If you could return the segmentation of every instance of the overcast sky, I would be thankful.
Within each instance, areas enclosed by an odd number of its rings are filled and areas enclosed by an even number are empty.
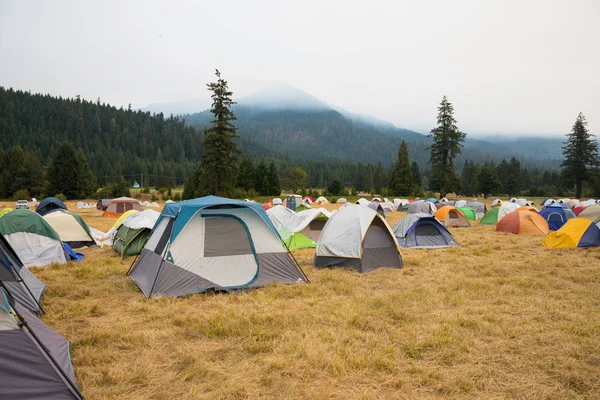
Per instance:
[[[382,118],[402,127],[426,132],[435,125],[436,108],[444,93],[454,105],[460,129],[472,134],[562,134],[569,131],[579,111],[586,115],[595,134],[600,126],[600,0],[403,1],[164,1],[18,1],[0,0],[0,86],[72,97],[79,94],[86,98],[134,107],[199,98],[209,98],[204,84],[213,79],[214,68],[219,68],[237,97],[250,93],[274,81],[282,81],[306,91],[331,104]]]

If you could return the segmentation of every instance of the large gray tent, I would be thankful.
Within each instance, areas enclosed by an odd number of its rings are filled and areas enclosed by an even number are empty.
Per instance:
[[[69,355],[69,342],[43,323],[34,315],[14,300],[6,288],[0,285],[0,399],[21,400],[44,400],[79,399],[83,398],[77,386]]]
[[[129,274],[148,298],[155,295],[180,296],[203,292],[207,290],[225,290],[260,287],[270,283],[294,284],[308,281],[283,244],[274,226],[260,204],[210,196],[178,203],[170,203],[165,206],[139,258]]]
[[[367,206],[375,211],[384,218],[386,217],[385,212],[382,206],[379,202],[373,201],[367,205]]]
[[[29,270],[25,268],[16,254],[4,237],[0,234],[0,280],[7,289],[20,304],[30,311],[39,315],[42,311],[40,304],[40,299],[46,287],[46,285],[39,280]]]
[[[434,217],[425,213],[417,213],[415,214],[409,214],[396,223],[392,229],[399,245],[403,247],[420,248],[441,248],[460,245],[454,239],[449,231]]]
[[[466,207],[470,207],[475,212],[477,220],[479,220],[483,218],[483,217],[487,212],[487,205],[484,203],[477,201],[473,201],[473,200],[467,203],[466,202]]]
[[[387,222],[376,212],[370,208],[358,205],[346,205],[333,214],[324,226],[317,244],[314,261],[315,267],[342,267],[353,268],[360,272],[368,272],[381,267],[402,268],[402,260],[397,243]]]
[[[435,205],[433,203],[420,200],[408,204],[408,207],[407,212],[410,214],[421,213],[425,213],[431,215],[433,215],[437,209]]]

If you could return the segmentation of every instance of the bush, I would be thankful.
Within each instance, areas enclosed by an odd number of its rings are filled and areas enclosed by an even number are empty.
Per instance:
[[[413,198],[419,197],[420,198],[424,198],[426,195],[424,189],[420,186],[416,186],[413,190],[413,194],[412,192]]]
[[[100,190],[97,194],[98,199],[105,198],[129,197],[130,195],[129,183],[125,181],[120,182],[122,183],[111,183],[106,186]]]
[[[30,198],[30,192],[26,189],[21,189],[16,192],[15,191],[14,198],[16,200],[29,200]]]
[[[60,193],[59,193],[54,196],[54,197],[64,202],[68,199],[67,198],[64,194]]]
[[[167,199],[171,199],[172,197],[172,191],[170,187],[167,190],[166,197]]]
[[[247,198],[247,191],[242,188],[236,188],[232,190],[229,195],[233,198],[236,199],[243,199]]]
[[[391,195],[391,190],[385,187],[382,187],[381,189],[381,193],[380,193],[382,197],[387,197]]]
[[[147,186],[142,189],[142,193],[146,194],[150,194],[150,188],[151,187]]]
[[[156,191],[158,191],[158,194],[159,192],[161,196],[163,196],[167,190],[166,188],[160,188]]]
[[[247,190],[247,195],[249,199],[254,199],[259,196],[259,193],[254,189],[252,188]]]
[[[181,201],[181,194],[179,193],[175,193],[175,195],[173,197],[173,201],[177,202]]]
[[[353,187],[351,190],[351,196],[357,196],[358,194],[358,190],[357,192],[356,188]]]
[[[158,199],[155,194],[152,194],[151,199],[152,202],[156,202]]]
[[[139,192],[135,194],[134,197],[134,198],[139,200],[140,199],[142,198],[141,192],[140,194]]]

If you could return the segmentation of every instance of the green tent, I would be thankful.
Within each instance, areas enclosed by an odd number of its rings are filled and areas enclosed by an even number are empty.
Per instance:
[[[284,232],[282,236],[283,241],[289,250],[293,250],[305,248],[316,248],[316,242],[309,237],[299,232],[291,235],[288,231],[287,236]],[[283,232],[280,230],[280,234]]]
[[[308,210],[313,208],[305,203],[299,203],[301,204],[297,205],[295,211],[298,212],[305,210]]]
[[[150,236],[151,230],[146,228],[133,229],[121,224],[118,229],[113,240],[113,249],[123,257],[126,257],[139,254]]]
[[[12,211],[13,211],[13,209],[9,207],[5,208],[4,208],[0,210],[0,217],[1,217],[6,214]]]
[[[480,225],[496,225],[498,222],[498,214],[500,209],[499,207],[495,207],[490,209],[479,222]]]
[[[460,208],[456,208],[461,211],[469,221],[473,221],[477,219],[475,211],[470,207],[458,207]]]

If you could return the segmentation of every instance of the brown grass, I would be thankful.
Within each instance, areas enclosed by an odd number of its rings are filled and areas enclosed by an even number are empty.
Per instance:
[[[49,285],[42,301],[47,313],[42,319],[72,342],[72,359],[81,389],[89,399],[160,399],[333,398],[338,399],[445,398],[554,398],[559,399],[600,398],[600,249],[551,251],[541,247],[541,236],[519,236],[494,232],[494,226],[476,226],[451,230],[462,247],[444,250],[402,250],[405,267],[401,270],[380,269],[365,275],[343,270],[315,270],[311,265],[314,250],[295,251],[295,255],[312,282],[308,285],[272,286],[249,292],[195,295],[184,298],[147,300],[125,274],[132,260],[122,261],[110,248],[85,250],[85,261],[35,270],[36,275]],[[92,227],[107,230],[115,220],[100,219],[98,210],[85,210],[80,213]],[[395,212],[387,217],[391,225],[402,216]]]

